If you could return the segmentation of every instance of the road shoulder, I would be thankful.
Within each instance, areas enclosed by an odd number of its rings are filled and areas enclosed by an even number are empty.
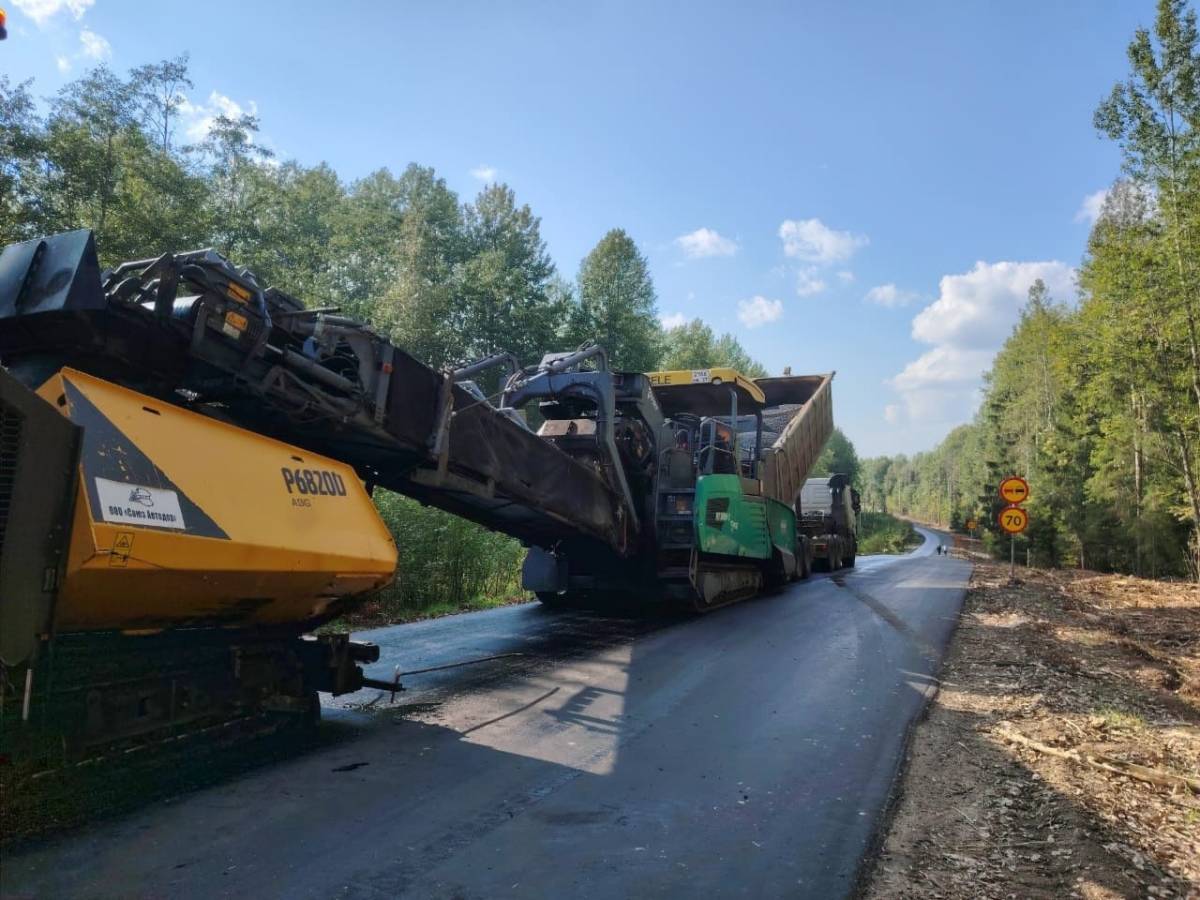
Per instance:
[[[1200,891],[1200,796],[1176,779],[1200,774],[1200,591],[1194,586],[1073,572],[1021,572],[1021,584],[1007,585],[1007,567],[986,563],[976,566],[960,624],[942,671],[940,691],[913,737],[890,828],[863,893],[868,898],[923,897],[1185,897]],[[1111,771],[1129,763],[1143,767],[1136,778]],[[1161,784],[1143,780],[1162,775]]]

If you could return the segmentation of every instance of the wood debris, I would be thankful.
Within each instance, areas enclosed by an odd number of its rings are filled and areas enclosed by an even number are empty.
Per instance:
[[[914,736],[890,831],[863,891],[867,897],[1200,898],[1200,586],[1084,572],[1023,570],[1018,584],[1008,584],[1007,565],[977,564],[959,628],[942,671],[941,690]]]

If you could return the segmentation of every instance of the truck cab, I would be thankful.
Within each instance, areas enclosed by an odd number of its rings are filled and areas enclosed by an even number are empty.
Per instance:
[[[799,529],[812,540],[814,562],[819,567],[829,571],[854,566],[857,553],[857,522],[856,515],[860,508],[859,494],[851,485],[845,474],[835,474],[827,477],[810,478],[805,483],[799,498]]]

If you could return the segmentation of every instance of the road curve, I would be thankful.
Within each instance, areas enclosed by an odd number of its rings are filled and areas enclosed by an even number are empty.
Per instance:
[[[933,689],[933,677],[960,610],[969,564],[933,553],[940,536],[922,529],[926,543],[905,557],[861,557],[857,569],[798,583],[781,592],[696,618],[639,620],[552,613],[532,604],[378,630],[365,635],[383,647],[374,677],[482,656],[512,654],[475,666],[408,677],[394,704],[377,691],[365,691],[328,710],[322,728],[344,739],[182,797],[5,855],[1,893],[14,897],[450,897],[843,896],[849,893],[883,814],[910,728]]]

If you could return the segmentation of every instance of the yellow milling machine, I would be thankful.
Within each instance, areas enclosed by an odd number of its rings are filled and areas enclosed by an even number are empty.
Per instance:
[[[72,369],[63,369],[37,392],[83,430],[78,481],[66,568],[57,602],[56,627],[60,633],[115,628],[126,632],[216,624],[227,627],[319,623],[334,614],[346,598],[381,587],[393,577],[397,549],[356,474],[349,466],[153,399]]]
[[[306,635],[394,577],[397,549],[356,472],[344,464],[66,367],[33,392],[0,368],[0,547],[0,652],[7,680],[15,670],[25,677],[4,687],[2,758],[23,760],[81,754],[135,740],[148,740],[250,716],[314,721],[319,713],[317,690],[345,693],[367,684],[357,663],[377,660],[378,648],[342,635]]]
[[[649,605],[678,601],[706,609],[753,594],[761,585],[806,572],[807,547],[791,526],[796,492],[832,429],[831,374],[759,379],[746,387],[757,402],[737,411],[734,374],[718,369],[650,375],[613,369],[603,348],[591,342],[526,365],[505,351],[442,370],[431,368],[363,323],[267,286],[211,249],[166,254],[101,270],[92,232],[80,230],[12,244],[0,251],[0,758],[52,758],[204,730],[233,721],[315,718],[318,691],[340,694],[394,683],[367,678],[359,664],[378,661],[379,648],[320,628],[392,579],[397,552],[369,497],[377,485],[510,535],[527,547],[521,584],[550,606],[633,598]],[[715,510],[708,536],[741,523],[715,509],[748,493],[773,499],[774,540],[747,557],[741,544],[697,546],[695,521]],[[711,409],[673,404],[675,377],[721,396]],[[738,485],[737,496],[702,497],[699,475]],[[542,428],[531,429],[526,411],[535,410]]]

